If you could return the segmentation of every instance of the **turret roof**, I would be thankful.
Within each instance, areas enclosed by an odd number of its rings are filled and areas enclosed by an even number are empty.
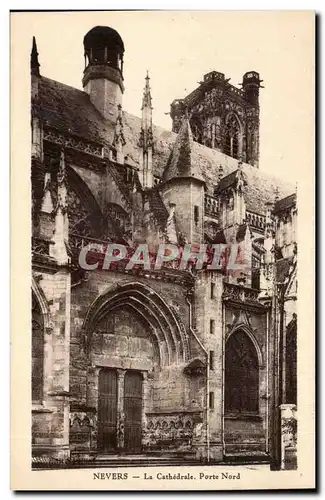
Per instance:
[[[189,121],[187,117],[185,117],[181,126],[173,147],[172,151],[168,159],[166,167],[163,173],[162,180],[165,182],[178,178],[194,178],[203,182],[204,180],[200,171],[192,133]]]

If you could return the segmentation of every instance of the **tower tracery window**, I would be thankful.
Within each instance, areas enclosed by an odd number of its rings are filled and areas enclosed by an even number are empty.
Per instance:
[[[240,126],[237,118],[232,114],[227,121],[226,125],[225,136],[225,154],[234,158],[238,159],[241,153],[240,148]]]
[[[203,144],[203,137],[202,126],[199,120],[192,118],[192,121],[191,119],[190,124],[194,141],[199,142],[197,143]]]
[[[216,124],[214,123],[212,123],[211,128],[211,147],[213,148],[215,147],[216,137]]]
[[[252,160],[254,156],[254,127],[252,123],[249,123],[247,129],[246,146],[247,154],[247,158],[250,160]]]

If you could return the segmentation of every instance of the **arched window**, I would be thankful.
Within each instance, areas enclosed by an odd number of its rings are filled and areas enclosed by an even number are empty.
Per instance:
[[[191,118],[190,124],[194,141],[199,142],[197,143],[203,144],[203,138],[202,125],[198,119]]]
[[[252,288],[258,290],[260,289],[260,273],[261,261],[260,256],[254,255],[252,255]]]
[[[233,114],[227,121],[226,125],[225,138],[225,154],[232,157],[238,159],[241,152],[240,149],[240,128],[239,123],[236,117]]]
[[[230,336],[226,343],[225,356],[225,410],[226,414],[257,414],[259,410],[259,364],[256,349],[252,341],[246,333],[241,330],[238,330]]]
[[[214,123],[212,123],[211,128],[211,147],[213,148],[215,147],[216,131],[216,124]]]
[[[254,160],[254,127],[252,123],[249,123],[247,129],[246,144],[247,158],[250,162]]]
[[[44,325],[43,316],[38,302],[34,294],[32,294],[32,401],[35,403],[41,403],[43,398],[44,365]]]

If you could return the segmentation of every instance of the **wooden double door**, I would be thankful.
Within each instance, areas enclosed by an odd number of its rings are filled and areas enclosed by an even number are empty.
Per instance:
[[[141,453],[142,414],[142,407],[143,377],[141,372],[133,370],[124,371],[104,368],[99,373],[98,398],[98,450],[103,453]]]

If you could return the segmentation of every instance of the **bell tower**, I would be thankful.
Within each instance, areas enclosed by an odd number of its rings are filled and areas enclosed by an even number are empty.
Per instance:
[[[96,26],[84,36],[84,48],[85,66],[83,80],[82,80],[84,91],[88,93],[91,101],[101,114],[107,119],[111,120],[115,123],[117,119],[119,106],[122,104],[122,95],[124,91],[123,78],[123,66],[124,44],[122,39],[118,33],[112,28],[101,26]]]
[[[181,127],[183,117],[187,112],[194,141],[223,153],[231,157],[257,167],[259,163],[259,92],[262,87],[259,73],[252,71],[246,72],[243,77],[240,89],[230,83],[230,78],[226,78],[224,73],[212,71],[204,75],[198,87],[184,98],[174,100],[171,104],[170,115],[173,121],[172,130],[178,134]]]

